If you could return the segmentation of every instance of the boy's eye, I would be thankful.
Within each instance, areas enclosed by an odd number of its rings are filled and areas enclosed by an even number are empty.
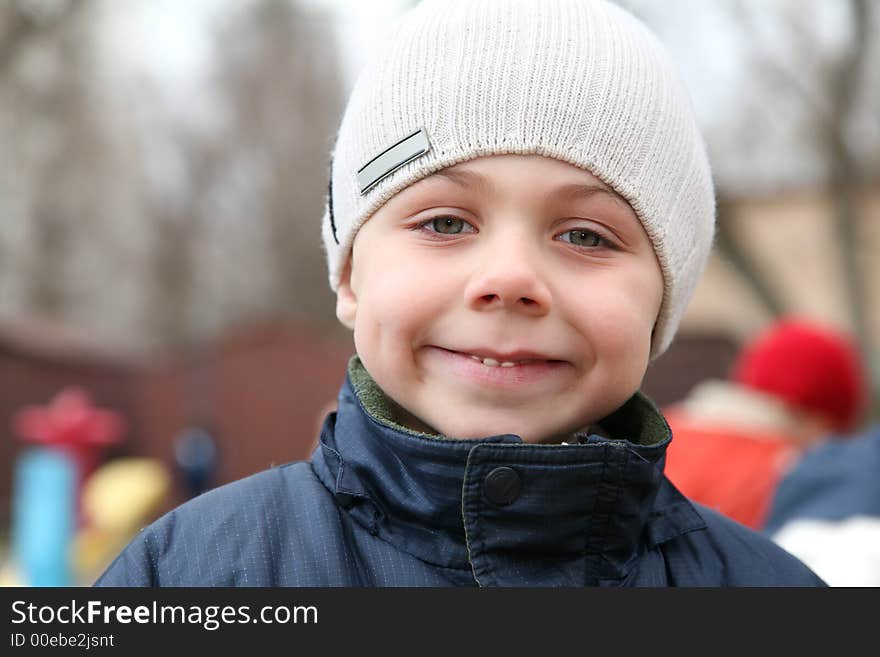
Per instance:
[[[468,233],[474,233],[478,232],[474,226],[466,220],[459,218],[454,215],[439,215],[430,219],[426,219],[411,227],[410,229],[421,233],[424,238],[436,240],[445,240],[445,237],[436,237],[440,235],[448,236],[452,237]]]
[[[458,234],[462,232],[467,224],[464,220],[451,216],[449,217],[438,217],[427,222],[435,232],[443,234]]]
[[[596,247],[604,245],[606,242],[604,238],[597,233],[593,231],[582,229],[568,231],[562,234],[562,239],[577,246],[588,247]]]

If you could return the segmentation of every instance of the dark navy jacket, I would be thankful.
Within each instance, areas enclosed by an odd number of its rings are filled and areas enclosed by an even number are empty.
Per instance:
[[[804,565],[768,539],[684,498],[662,474],[664,454],[670,438],[666,423],[651,402],[639,393],[600,424],[613,438],[577,434],[568,445],[532,445],[511,434],[462,441],[416,433],[397,425],[389,410],[376,402],[382,395],[354,358],[335,413],[326,420],[318,447],[309,462],[288,463],[213,490],[178,507],[142,531],[95,583],[100,586],[821,586],[825,584]]]

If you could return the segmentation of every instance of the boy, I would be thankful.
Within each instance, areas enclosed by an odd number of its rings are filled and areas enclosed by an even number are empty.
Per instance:
[[[201,495],[145,529],[98,580],[98,585],[243,586],[655,586],[822,585],[805,566],[764,538],[685,499],[662,475],[669,428],[652,403],[637,391],[649,361],[667,347],[712,247],[714,200],[708,161],[685,94],[663,49],[640,23],[601,0],[428,0],[407,14],[383,52],[364,68],[346,109],[335,147],[323,234],[340,321],[353,329],[357,354],[311,461],[282,466]]]

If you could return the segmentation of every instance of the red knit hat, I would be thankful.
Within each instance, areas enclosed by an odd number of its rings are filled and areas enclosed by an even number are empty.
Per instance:
[[[738,383],[778,397],[794,407],[825,416],[837,431],[847,431],[853,428],[861,414],[868,395],[868,379],[855,342],[847,335],[827,327],[821,327],[810,321],[784,317],[761,333],[742,350],[733,367],[732,378]]]

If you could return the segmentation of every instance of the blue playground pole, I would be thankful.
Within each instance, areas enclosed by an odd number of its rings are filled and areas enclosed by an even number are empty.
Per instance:
[[[25,451],[17,460],[14,479],[11,537],[13,557],[25,586],[46,587],[72,585],[70,551],[75,529],[76,501],[76,464],[73,458],[58,450],[36,448]]]

